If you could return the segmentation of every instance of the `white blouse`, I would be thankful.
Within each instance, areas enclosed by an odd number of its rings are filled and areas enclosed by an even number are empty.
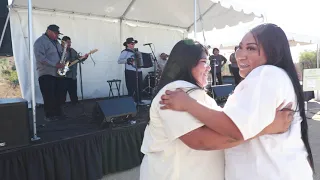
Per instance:
[[[162,94],[164,94],[166,90],[174,90],[177,88],[182,88],[186,90],[196,86],[185,81],[176,81],[167,85],[157,94],[152,103],[150,110],[150,121],[145,130],[141,152],[145,154],[140,169],[140,180],[213,180],[224,180],[224,154],[222,150],[210,151],[203,151],[191,149],[178,138],[204,125],[192,116],[189,113],[169,110],[160,110],[160,106],[159,102]],[[207,95],[203,90],[196,90],[189,93],[189,95],[200,103],[210,108],[221,110],[221,109],[212,98]]]
[[[301,128],[300,124],[302,119],[297,111],[288,132],[281,134],[267,135],[261,136],[250,141],[244,143],[236,147],[225,150],[226,167],[225,172],[226,180],[313,180],[312,171],[307,159],[307,153],[303,142],[301,138]],[[296,110],[297,101],[292,83],[289,77],[285,71],[277,67],[269,65],[263,65],[253,70],[236,88],[233,95],[230,96],[223,110],[233,121],[242,133],[245,140],[255,136],[271,123],[275,117],[276,109],[282,102],[286,102],[284,106],[292,101]]]

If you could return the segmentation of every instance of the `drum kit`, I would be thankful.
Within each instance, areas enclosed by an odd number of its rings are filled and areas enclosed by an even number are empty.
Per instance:
[[[155,83],[156,77],[155,72],[148,72],[148,76],[147,74],[143,82],[144,88],[142,92],[144,93],[142,94],[148,97],[152,97],[153,94],[156,87],[155,88]]]

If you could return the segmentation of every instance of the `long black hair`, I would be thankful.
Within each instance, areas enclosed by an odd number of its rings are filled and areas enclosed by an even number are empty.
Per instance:
[[[309,162],[314,172],[314,163],[310,145],[308,137],[308,127],[304,104],[304,97],[303,93],[293,61],[291,54],[290,49],[289,43],[284,31],[281,28],[274,24],[266,23],[268,24],[261,24],[254,28],[250,31],[254,37],[260,49],[261,49],[261,45],[265,53],[268,65],[273,65],[283,69],[287,73],[291,80],[293,85],[297,100],[298,106],[298,110],[302,118],[301,127],[301,133],[304,144],[307,151],[308,155]]]
[[[200,87],[191,73],[192,68],[197,65],[199,60],[202,59],[203,55],[208,56],[208,52],[206,48],[201,44],[191,39],[186,39],[178,42],[173,48],[169,56],[169,58],[163,71],[160,79],[159,84],[156,90],[155,95],[165,86],[170,83],[177,80],[183,80],[191,83],[202,89],[204,88]]]

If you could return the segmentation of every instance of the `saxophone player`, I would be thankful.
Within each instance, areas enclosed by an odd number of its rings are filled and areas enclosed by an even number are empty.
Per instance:
[[[142,103],[141,98],[142,92],[141,94],[142,82],[142,71],[137,62],[137,57],[136,57],[138,52],[135,51],[135,46],[138,42],[138,41],[131,37],[126,39],[126,41],[122,44],[126,47],[125,48],[121,53],[118,59],[118,64],[125,64],[125,76],[126,86],[128,91],[128,95],[133,97],[135,101],[135,102],[140,104]],[[136,70],[138,73],[138,89],[137,87]],[[139,100],[137,94],[137,92],[139,96]]]
[[[59,26],[53,24],[48,26],[46,32],[35,41],[34,46],[34,51],[36,62],[36,67],[38,75],[38,79],[41,93],[43,98],[44,103],[45,121],[52,121],[60,119],[62,115],[60,104],[58,101],[58,80],[57,69],[65,66],[60,63],[62,52],[62,48],[60,44],[57,40],[61,34],[59,30]]]

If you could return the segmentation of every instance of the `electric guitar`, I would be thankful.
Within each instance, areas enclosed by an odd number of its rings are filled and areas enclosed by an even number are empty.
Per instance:
[[[62,76],[66,76],[66,73],[70,70],[69,68],[74,65],[86,57],[82,56],[82,57],[70,63],[70,61],[67,61],[64,67],[65,68],[63,68],[59,71],[58,72],[59,75]],[[98,51],[98,49],[93,49],[95,50],[92,50],[88,53],[87,54],[89,55],[94,53]]]

